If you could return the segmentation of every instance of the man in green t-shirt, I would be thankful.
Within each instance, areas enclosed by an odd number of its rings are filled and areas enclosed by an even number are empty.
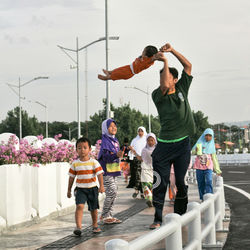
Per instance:
[[[188,100],[188,92],[192,80],[191,71],[192,65],[185,57],[174,49],[170,44],[166,44],[159,50],[163,53],[158,53],[158,60],[163,62],[164,66],[160,73],[160,87],[154,90],[152,94],[152,98],[156,106],[159,115],[161,127],[157,145],[152,155],[154,174],[153,201],[155,209],[154,222],[149,228],[154,229],[161,226],[162,220],[162,212],[164,204],[166,191],[168,185],[171,165],[173,164],[175,173],[176,180],[177,192],[174,207],[174,212],[180,214],[184,214],[186,211],[188,199],[187,194],[187,187],[185,184],[184,178],[190,162],[191,150],[189,138],[195,131],[195,126],[192,114]],[[178,81],[178,71],[174,68],[168,67],[168,61],[163,52],[168,52],[174,55],[180,62],[184,68],[180,79]]]

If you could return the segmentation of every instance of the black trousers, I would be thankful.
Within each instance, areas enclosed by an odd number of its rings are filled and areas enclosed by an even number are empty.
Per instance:
[[[141,173],[141,164],[139,160],[136,159],[138,158],[134,158],[134,159],[130,161],[130,178],[129,183],[127,187],[131,188],[135,188],[137,190],[141,191],[142,194],[142,188],[140,179]]]
[[[154,175],[153,196],[153,203],[155,210],[154,223],[162,223],[162,215],[167,187],[169,183],[170,171],[171,166],[173,163],[175,172],[177,191],[174,207],[174,212],[180,214],[180,215],[185,213],[187,208],[188,199],[187,194],[187,187],[184,180],[190,161],[191,154],[191,150],[189,136],[183,140],[179,142],[173,143],[166,143],[158,142],[156,147],[152,154]]]

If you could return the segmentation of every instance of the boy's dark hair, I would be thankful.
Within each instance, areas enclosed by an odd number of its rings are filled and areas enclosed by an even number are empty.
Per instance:
[[[169,70],[171,74],[172,74],[174,79],[178,79],[178,73],[177,69],[173,67],[169,67]],[[160,70],[160,74],[163,72],[164,68]]]
[[[77,149],[77,145],[82,142],[87,142],[89,146],[90,149],[91,147],[91,143],[89,139],[85,137],[83,137],[79,138],[76,142],[76,147]]]
[[[151,45],[147,46],[145,48],[145,54],[147,57],[151,57],[155,54],[158,53],[158,49],[154,46]]]

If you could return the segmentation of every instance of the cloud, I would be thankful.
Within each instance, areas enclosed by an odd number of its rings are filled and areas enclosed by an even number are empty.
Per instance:
[[[38,0],[40,1],[34,0],[21,0],[23,1],[17,0],[1,0],[0,3],[0,8],[3,10],[17,9],[24,8],[41,8],[53,6],[59,5],[58,6],[74,8],[77,7],[82,7],[84,3],[85,8],[90,9],[88,10],[95,9],[96,9],[96,5],[95,2],[97,1],[85,0],[52,0],[54,1],[48,0]]]
[[[34,14],[31,18],[30,22],[29,24],[33,26],[40,26],[51,27],[53,26],[53,22],[48,20],[46,17],[42,16],[34,16]]]
[[[27,37],[21,36],[23,37],[19,37],[18,41],[20,42],[18,43],[25,44],[29,44],[30,42],[30,41]]]
[[[7,34],[5,34],[3,38],[4,40],[11,44],[12,44],[14,39],[13,38],[13,37]]]
[[[6,29],[11,27],[11,25],[8,21],[3,18],[0,17],[0,30]]]

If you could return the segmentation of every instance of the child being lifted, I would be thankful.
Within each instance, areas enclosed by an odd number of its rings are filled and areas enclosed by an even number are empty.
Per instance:
[[[103,69],[103,71],[105,75],[102,75],[98,74],[98,78],[102,80],[110,80],[108,79],[115,80],[119,80],[123,79],[125,80],[130,78],[142,71],[148,68],[155,63],[153,62],[159,58],[157,56],[158,50],[156,47],[149,45],[150,46],[145,47],[142,53],[142,55],[135,59],[135,60],[132,64],[120,67],[115,69],[111,71],[106,71],[108,70]]]

